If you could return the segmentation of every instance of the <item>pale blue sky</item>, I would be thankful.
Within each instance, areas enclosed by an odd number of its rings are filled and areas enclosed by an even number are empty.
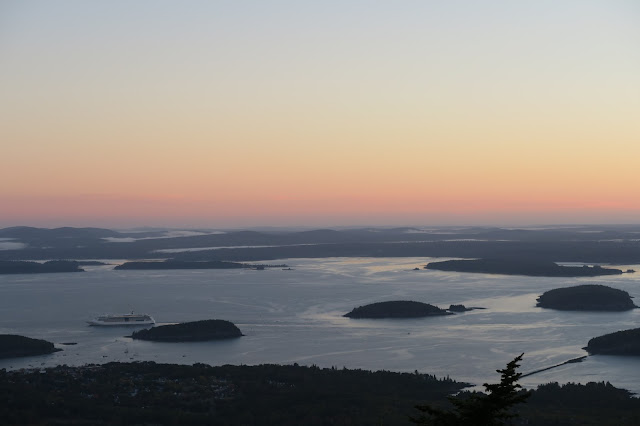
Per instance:
[[[133,223],[149,211],[168,210],[201,225],[212,215],[222,224],[231,224],[242,210],[256,225],[275,224],[283,214],[303,225],[329,216],[332,223],[352,222],[374,210],[380,222],[440,221],[461,213],[461,222],[487,221],[491,215],[520,218],[528,223],[543,213],[549,222],[583,213],[589,221],[626,220],[640,212],[640,204],[628,195],[640,193],[636,162],[640,152],[640,0],[494,1],[57,1],[3,0],[0,5],[0,135],[6,165],[0,170],[0,199],[15,207],[3,219],[7,224],[37,209],[65,222],[65,205],[84,206],[79,195],[108,199],[119,224]],[[270,200],[255,182],[266,188],[277,188],[287,195]],[[128,209],[129,200],[150,198],[134,212]],[[165,200],[178,200],[193,207],[184,211]],[[242,193],[257,201],[253,206],[233,195]],[[212,167],[206,159],[220,157],[226,160]],[[73,219],[90,221],[92,211]],[[262,219],[249,213],[266,208]]]

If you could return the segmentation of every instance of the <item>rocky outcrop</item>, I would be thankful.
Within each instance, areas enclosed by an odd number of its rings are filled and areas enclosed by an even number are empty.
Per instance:
[[[453,304],[449,306],[448,311],[453,312],[463,312],[470,311],[477,308],[468,308],[464,305],[460,304],[454,305],[456,304]]]

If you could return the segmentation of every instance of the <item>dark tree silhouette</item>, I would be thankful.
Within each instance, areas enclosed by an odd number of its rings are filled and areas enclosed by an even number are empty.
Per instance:
[[[501,376],[501,382],[496,384],[483,384],[487,394],[475,392],[465,397],[447,397],[454,407],[454,411],[447,411],[427,405],[419,405],[415,407],[423,413],[418,417],[409,419],[414,423],[421,425],[446,426],[485,426],[504,425],[518,415],[509,411],[514,405],[524,402],[530,395],[530,391],[522,391],[520,385],[516,383],[523,374],[516,371],[524,354],[521,354],[507,364],[506,369],[496,370]]]

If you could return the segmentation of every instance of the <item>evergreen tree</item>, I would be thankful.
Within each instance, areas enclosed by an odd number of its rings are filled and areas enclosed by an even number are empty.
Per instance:
[[[454,411],[447,411],[427,405],[419,405],[415,407],[423,413],[417,418],[411,418],[411,422],[421,425],[444,426],[492,426],[508,424],[509,420],[517,416],[510,411],[511,407],[525,401],[530,396],[530,392],[521,390],[521,386],[517,382],[522,375],[516,371],[524,354],[521,354],[507,364],[506,369],[496,370],[501,376],[501,382],[496,384],[483,384],[487,394],[475,392],[467,397],[448,397],[454,407]]]

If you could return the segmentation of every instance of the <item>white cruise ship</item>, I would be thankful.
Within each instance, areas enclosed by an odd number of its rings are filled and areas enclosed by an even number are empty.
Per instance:
[[[109,326],[150,325],[154,325],[155,321],[149,314],[135,314],[133,311],[128,314],[114,314],[99,316],[87,322],[91,325],[98,326]]]

